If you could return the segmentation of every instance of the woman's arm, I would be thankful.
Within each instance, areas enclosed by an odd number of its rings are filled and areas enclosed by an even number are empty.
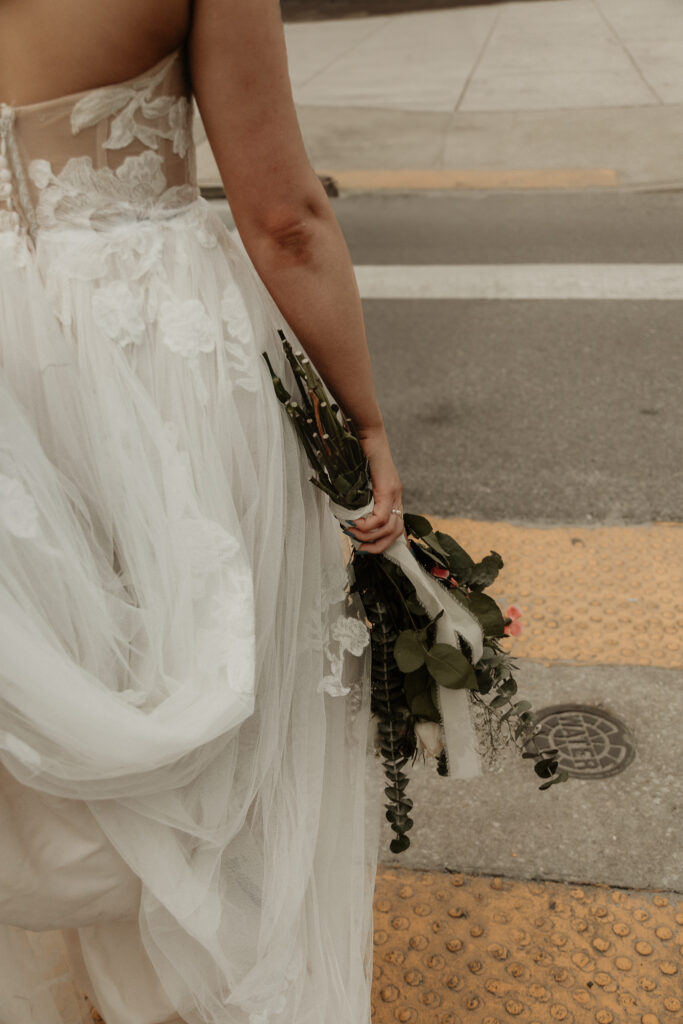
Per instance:
[[[297,119],[291,90],[279,0],[195,0],[189,51],[194,92],[238,231],[256,270],[342,408],[356,422],[372,467],[376,513],[355,531],[360,537],[375,529],[368,551],[381,551],[403,530],[399,517],[391,516],[391,508],[400,506],[401,485],[391,457],[373,380],[360,299],[348,249],[326,194],[308,160]]]

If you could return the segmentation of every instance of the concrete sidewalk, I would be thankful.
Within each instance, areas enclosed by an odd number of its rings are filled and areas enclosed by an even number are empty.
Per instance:
[[[294,94],[310,160],[319,173],[332,175],[342,188],[568,188],[677,187],[683,183],[683,5],[677,0],[543,0],[533,3],[510,3],[333,21],[287,24],[286,35]],[[206,143],[199,154],[200,184],[216,185],[220,180]]]

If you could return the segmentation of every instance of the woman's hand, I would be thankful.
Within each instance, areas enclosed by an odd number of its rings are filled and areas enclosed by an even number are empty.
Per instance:
[[[361,444],[369,462],[373,487],[374,505],[373,513],[365,519],[356,520],[353,527],[347,526],[348,532],[363,542],[358,551],[378,554],[385,551],[404,532],[403,519],[391,510],[402,508],[402,485],[390,451],[388,439],[384,427],[382,426],[370,430],[360,431]]]

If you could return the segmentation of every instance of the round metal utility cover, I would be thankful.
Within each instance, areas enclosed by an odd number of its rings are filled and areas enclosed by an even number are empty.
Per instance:
[[[580,704],[563,704],[544,708],[536,712],[538,731],[536,742],[541,749],[557,749],[558,766],[571,776],[583,778],[602,778],[621,772],[630,764],[635,755],[635,743],[626,725],[613,715],[598,707]]]

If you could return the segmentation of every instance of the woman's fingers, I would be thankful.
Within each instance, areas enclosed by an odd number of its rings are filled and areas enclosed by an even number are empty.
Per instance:
[[[388,517],[384,514],[380,514],[376,509],[366,518],[362,518],[354,521],[352,528],[360,531],[365,534],[377,529],[384,527],[388,521]]]
[[[364,542],[373,542],[378,540],[395,529],[395,521],[400,518],[392,514],[386,521],[372,528],[349,528],[349,532],[358,540]]]
[[[391,510],[402,509],[402,488],[400,478],[393,461],[384,427],[376,431],[366,432],[361,441],[369,463],[374,501],[373,512],[366,518],[357,520],[348,525],[348,533],[361,544],[358,550],[365,552],[379,553],[389,547],[403,531],[402,517]]]
[[[385,527],[370,531],[369,534],[357,535],[356,539],[364,544],[377,542],[390,535],[396,533],[394,524],[390,522]]]
[[[358,551],[363,553],[380,554],[390,547],[404,531],[401,520],[397,526],[393,526],[376,539],[370,539],[366,540],[358,547]],[[393,517],[398,520],[399,517]]]
[[[404,526],[402,517],[391,511],[391,507],[400,508],[400,504],[390,505],[389,512],[387,516],[378,515],[377,520],[382,524],[363,529],[349,529],[349,533],[360,543],[358,550],[365,552],[378,553],[384,550],[394,542],[404,531]]]
[[[354,521],[353,528],[359,530],[362,535],[368,534],[374,530],[380,530],[388,526],[393,518],[401,518],[391,511],[394,508],[401,508],[401,495],[399,493],[392,498],[391,496],[384,497],[380,496],[375,499],[375,503],[373,511],[367,518],[362,518]]]

